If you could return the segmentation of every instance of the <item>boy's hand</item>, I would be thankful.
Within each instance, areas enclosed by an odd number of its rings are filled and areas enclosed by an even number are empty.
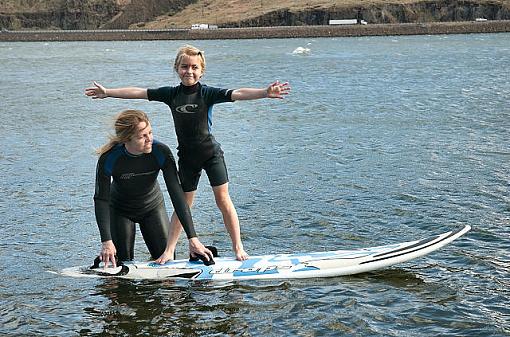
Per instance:
[[[93,81],[94,87],[90,87],[85,89],[85,94],[86,96],[90,96],[94,99],[102,99],[108,97],[106,93],[106,88],[100,84],[94,81],[94,83]]]
[[[270,98],[276,98],[281,99],[285,98],[282,96],[290,94],[289,93],[291,88],[290,87],[288,82],[282,83],[281,82],[277,81],[273,83],[267,88],[267,97]]]

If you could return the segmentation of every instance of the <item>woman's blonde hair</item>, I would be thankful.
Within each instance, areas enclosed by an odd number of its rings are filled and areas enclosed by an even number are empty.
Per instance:
[[[206,68],[206,64],[204,51],[202,51],[195,47],[190,45],[186,45],[179,48],[174,62],[174,69],[177,73],[178,72],[178,68],[184,56],[196,56],[198,55],[200,59],[200,64],[202,68],[202,72],[204,73]]]
[[[129,109],[121,112],[116,115],[113,126],[115,131],[114,135],[109,135],[109,141],[98,149],[96,151],[97,154],[100,155],[108,151],[116,145],[127,142],[135,135],[138,129],[137,128],[140,122],[145,122],[148,126],[150,123],[148,117],[146,113],[140,110]]]

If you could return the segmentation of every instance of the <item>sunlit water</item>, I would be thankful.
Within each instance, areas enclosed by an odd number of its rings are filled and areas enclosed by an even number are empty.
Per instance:
[[[0,43],[0,144],[0,217],[1,221],[0,254],[0,336],[342,336],[510,336],[509,286],[510,152],[510,34],[218,41],[193,41],[206,52],[208,64],[204,83],[228,88],[265,86],[277,79],[291,82],[292,94],[283,101],[265,100],[217,105],[214,111],[214,133],[225,151],[231,182],[231,194],[240,217],[245,247],[250,254],[315,251],[365,247],[428,237],[468,223],[474,229],[456,242],[424,258],[367,275],[321,279],[220,283],[67,278],[56,274],[61,268],[90,263],[99,250],[99,235],[95,224],[92,199],[96,158],[92,150],[105,142],[112,115],[125,108],[138,108],[150,112],[156,137],[176,148],[171,116],[166,105],[146,101],[90,100],[82,92],[95,79],[109,87],[130,85],[152,87],[178,83],[170,65],[180,41],[128,42]],[[204,242],[218,246],[222,255],[231,255],[230,243],[206,181],[202,179],[193,213],[199,235]],[[136,256],[140,261],[149,258],[142,239],[137,237]],[[179,243],[179,257],[185,258],[187,246]],[[299,47],[311,49],[307,54],[292,53]]]

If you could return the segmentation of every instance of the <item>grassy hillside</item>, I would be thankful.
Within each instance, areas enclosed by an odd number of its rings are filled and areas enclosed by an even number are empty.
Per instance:
[[[474,15],[488,16],[492,19],[510,18],[510,0],[275,0],[169,0],[165,2],[159,0],[0,0],[0,26],[11,29],[29,27],[45,28],[54,26],[63,29],[94,29],[102,27],[125,28],[175,28],[188,27],[195,23],[204,23],[235,26],[239,23],[244,22],[243,26],[250,25],[249,20],[254,21],[254,26],[274,25],[280,23],[293,25],[306,24],[328,24],[323,18],[354,18],[358,10],[364,10],[363,17],[375,23],[400,22],[416,22],[472,20]],[[289,13],[300,22],[289,21]],[[321,15],[323,20],[314,20]],[[172,7],[172,12],[166,12]]]
[[[383,0],[366,0],[364,1],[348,0],[247,0],[199,0],[198,2],[187,7],[183,11],[171,16],[159,16],[156,19],[146,23],[143,27],[150,28],[187,27],[194,23],[206,23],[219,25],[230,22],[242,21],[253,18],[259,17],[268,13],[280,10],[288,10],[294,12],[318,9],[330,9],[356,6],[361,3],[365,6],[393,3],[405,4],[412,3],[425,2],[425,0],[397,0],[393,1]]]
[[[0,0],[0,13],[7,13],[30,12],[37,12],[44,11],[51,8],[57,8],[61,6],[63,0],[47,0],[43,1],[33,0]]]
[[[160,16],[143,24],[133,25],[132,28],[140,27],[149,28],[159,28],[188,27],[194,23],[206,23],[220,25],[231,22],[239,22],[262,16],[269,13],[281,10],[287,10],[291,12],[322,10],[338,11],[343,8],[370,7],[374,6],[379,7],[383,7],[389,5],[406,5],[424,3],[432,3],[437,2],[432,0],[365,0],[363,1],[355,0],[252,0],[200,0],[193,4],[188,6],[183,10],[173,15],[166,15]],[[510,7],[510,0],[473,0],[457,1],[453,0],[451,3],[457,3],[461,6],[467,3],[488,4]],[[439,3],[445,1],[436,1]]]

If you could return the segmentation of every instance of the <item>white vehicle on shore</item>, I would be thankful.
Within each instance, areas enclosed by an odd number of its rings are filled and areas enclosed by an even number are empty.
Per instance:
[[[368,23],[364,20],[360,20],[359,23],[357,19],[340,19],[338,20],[329,20],[329,25],[354,25],[358,24],[365,25]]]
[[[201,24],[192,24],[191,29],[217,29],[218,27],[217,25],[213,25],[200,23]]]

